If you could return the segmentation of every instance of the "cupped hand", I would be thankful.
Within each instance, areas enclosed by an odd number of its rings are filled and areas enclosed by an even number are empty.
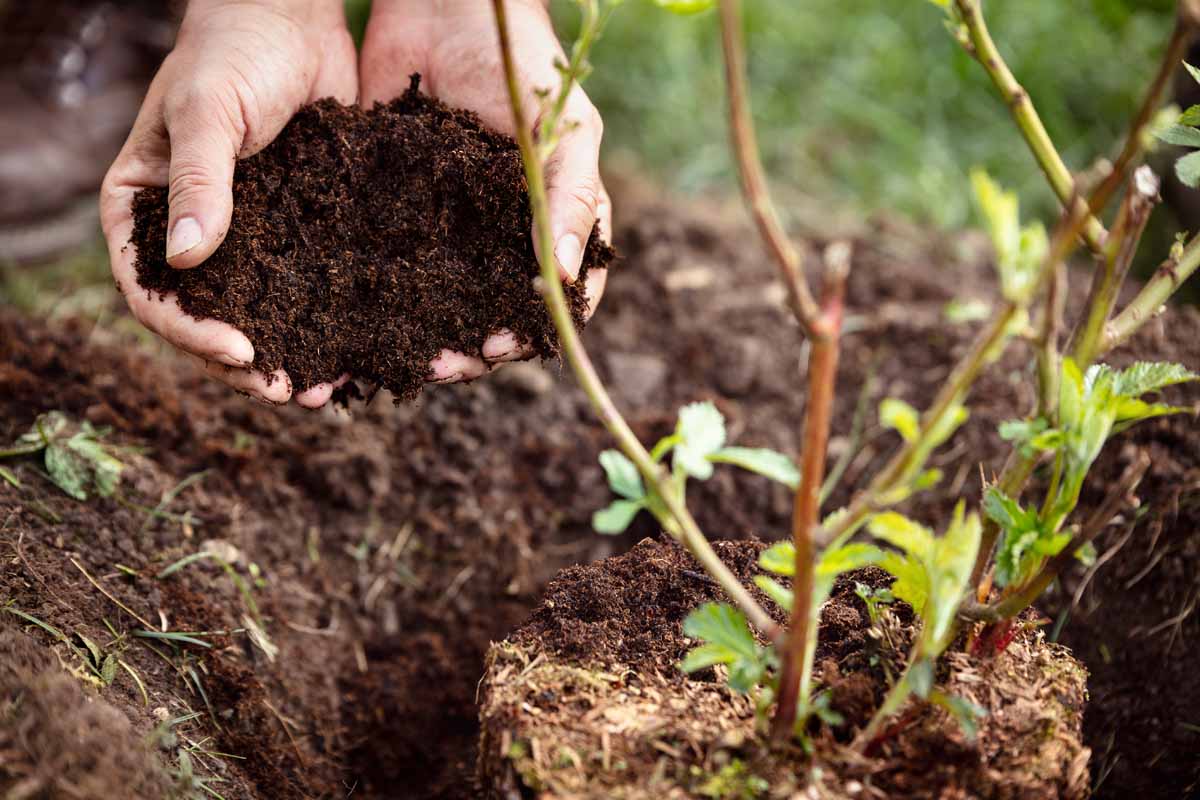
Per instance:
[[[228,324],[214,320],[198,320],[182,312],[175,296],[149,293],[138,285],[134,265],[136,251],[128,245],[133,226],[132,198],[140,188],[168,187],[169,210],[166,261],[176,269],[196,268],[218,248],[230,225],[233,205],[232,186],[235,160],[253,155],[273,140],[302,104],[329,96],[349,105],[359,94],[355,47],[345,25],[342,0],[190,0],[175,46],[155,77],[127,141],[105,178],[101,192],[100,212],[114,277],[136,319],[174,345],[202,359],[209,374],[237,389],[267,402],[284,403],[292,397],[292,383],[281,370],[270,376],[251,368],[255,350],[246,336]],[[297,402],[310,408],[323,405],[333,392],[333,384],[320,384],[296,395]]]
[[[492,7],[488,0],[374,0],[360,59],[360,81],[363,105],[392,100],[408,87],[410,73],[421,73],[421,89],[445,103],[475,112],[486,126],[512,136],[516,131],[509,102]],[[554,253],[562,280],[573,283],[580,270],[584,249],[597,219],[603,239],[610,239],[611,207],[597,168],[603,123],[582,89],[574,87],[566,104],[559,143],[546,169],[550,219],[555,245]],[[539,90],[557,91],[562,79],[553,63],[564,56],[542,0],[507,0],[507,7],[513,51],[527,116],[540,108]],[[431,365],[430,381],[445,382],[478,378],[493,364],[530,357],[531,349],[508,331],[492,331],[482,349],[482,359],[444,349]],[[603,292],[608,270],[590,270],[585,288],[591,315]]]

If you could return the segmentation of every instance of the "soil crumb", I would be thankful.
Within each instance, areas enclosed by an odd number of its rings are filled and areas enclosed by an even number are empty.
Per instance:
[[[143,189],[134,198],[136,265],[139,285],[148,292],[175,293],[183,310],[197,318],[216,318],[243,330],[255,347],[255,367],[266,373],[284,369],[298,391],[348,375],[369,386],[389,389],[400,399],[413,400],[428,378],[429,364],[443,348],[478,356],[486,336],[506,328],[544,357],[557,355],[557,339],[534,283],[538,268],[531,237],[532,220],[519,150],[513,139],[485,128],[473,113],[448,107],[419,93],[420,75],[412,75],[410,88],[398,99],[367,110],[326,99],[301,109],[272,144],[236,166],[232,225],[217,252],[197,269],[175,270],[164,259],[168,209],[166,188]],[[614,253],[592,230],[578,281],[566,287],[572,315],[581,326],[588,306],[584,291],[588,269],[607,269]]]

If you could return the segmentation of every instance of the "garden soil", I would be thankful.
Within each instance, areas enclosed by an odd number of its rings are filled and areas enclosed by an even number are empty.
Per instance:
[[[595,456],[610,443],[580,393],[554,363],[510,365],[471,385],[434,387],[416,404],[394,407],[380,398],[347,414],[262,406],[203,378],[195,368],[136,342],[122,321],[32,320],[5,309],[0,312],[0,441],[11,441],[48,409],[107,426],[127,466],[118,497],[78,503],[47,484],[35,460],[8,461],[21,487],[0,480],[0,627],[0,789],[47,797],[156,795],[169,783],[200,797],[202,781],[226,798],[476,798],[477,688],[489,642],[502,640],[528,617],[556,570],[623,551],[658,531],[644,518],[621,538],[591,533],[589,515],[610,498]],[[1195,420],[1181,416],[1148,422],[1110,444],[1084,499],[1095,502],[1140,446],[1153,456],[1140,514],[1110,528],[1099,541],[1100,567],[1079,569],[1042,602],[1047,635],[1071,646],[1092,673],[1084,729],[1099,797],[1188,797],[1200,778],[1195,714],[1200,694],[1191,672],[1200,643],[1200,537],[1200,449]],[[668,433],[681,403],[711,398],[726,415],[734,442],[795,451],[801,412],[803,348],[771,269],[731,210],[682,204],[639,186],[616,187],[617,245],[626,258],[585,338],[635,430],[646,440]],[[861,436],[850,436],[856,400],[896,396],[921,405],[967,346],[975,325],[947,323],[943,306],[956,297],[994,298],[985,247],[971,238],[947,241],[884,222],[856,244],[832,456],[855,451],[832,502],[840,502],[897,444],[868,414]],[[1029,353],[1018,352],[988,370],[974,394],[969,424],[935,459],[946,474],[940,490],[917,497],[907,511],[936,526],[958,495],[975,496],[983,475],[999,469],[995,425],[1029,408]],[[714,538],[772,538],[786,531],[791,498],[763,479],[725,468],[690,494],[700,523]],[[278,653],[272,662],[243,632],[202,637],[211,647],[133,636],[136,631],[212,632],[244,629],[249,608],[227,572],[211,559],[193,562],[160,579],[162,569],[201,550],[220,553],[250,588]],[[1152,324],[1117,361],[1143,354],[1200,366],[1200,314],[1183,310]],[[83,637],[122,663],[107,686],[88,671]],[[82,740],[58,732],[98,729],[107,734]],[[52,625],[60,639],[13,610]]]
[[[431,363],[443,348],[478,356],[488,333],[506,329],[543,356],[557,354],[557,338],[533,280],[539,272],[530,234],[532,221],[520,155],[515,140],[486,129],[471,112],[449,108],[419,92],[419,76],[413,75],[410,88],[397,99],[369,110],[327,99],[302,108],[268,147],[236,165],[232,222],[220,247],[201,269],[175,270],[164,261],[167,226],[167,189],[142,189],[134,198],[136,269],[141,288],[176,293],[182,308],[193,316],[223,320],[246,333],[255,346],[255,367],[269,374],[283,368],[297,392],[348,374],[367,387],[384,387],[407,401],[423,388]],[[567,286],[567,301],[577,323],[582,325],[588,305],[583,290],[589,269],[607,268],[614,254],[592,233],[578,280]]]

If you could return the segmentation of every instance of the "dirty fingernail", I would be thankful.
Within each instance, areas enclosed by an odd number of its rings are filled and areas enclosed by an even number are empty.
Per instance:
[[[581,268],[582,256],[582,245],[579,238],[575,234],[569,233],[560,237],[555,247],[555,256],[559,265],[568,275],[572,283],[577,277]]]
[[[252,366],[252,359],[248,361],[239,358],[231,354],[225,353],[219,353],[214,356],[215,360],[227,366],[238,368],[248,368]]]
[[[490,336],[485,341],[481,351],[484,358],[490,361],[504,360],[513,356],[516,352],[520,345],[515,335],[511,331],[505,330]]]
[[[201,243],[203,239],[203,234],[200,225],[196,219],[191,217],[183,217],[175,222],[168,236],[166,251],[166,258],[170,260],[189,251]]]

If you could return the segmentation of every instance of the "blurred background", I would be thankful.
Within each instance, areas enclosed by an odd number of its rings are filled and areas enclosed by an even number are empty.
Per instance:
[[[902,215],[918,224],[953,229],[973,221],[967,172],[981,164],[1005,185],[1020,191],[1025,213],[1054,214],[1054,200],[981,69],[962,52],[943,27],[941,10],[926,0],[745,0],[753,99],[764,156],[787,215],[802,226],[823,227],[830,219],[859,220],[880,212]],[[13,270],[14,261],[56,261],[67,255],[72,275],[83,262],[99,260],[93,200],[96,186],[137,106],[128,99],[142,90],[170,41],[169,2],[154,0],[0,1],[0,273],[0,300],[14,301],[30,274]],[[595,71],[585,85],[606,119],[605,155],[609,168],[638,171],[684,194],[727,195],[737,189],[728,155],[715,13],[678,18],[648,0],[624,0],[594,54]],[[990,25],[1005,57],[1034,99],[1067,164],[1076,171],[1113,152],[1160,54],[1172,23],[1172,0],[1009,0],[986,4]],[[102,117],[105,135],[47,150],[47,144]],[[559,31],[569,37],[578,21],[574,0],[552,0]],[[39,248],[37,237],[63,231],[56,206],[71,204],[72,234]],[[371,0],[346,0],[351,26],[361,32]],[[42,144],[34,160],[17,145]],[[103,93],[115,86],[123,91],[118,101]]]

